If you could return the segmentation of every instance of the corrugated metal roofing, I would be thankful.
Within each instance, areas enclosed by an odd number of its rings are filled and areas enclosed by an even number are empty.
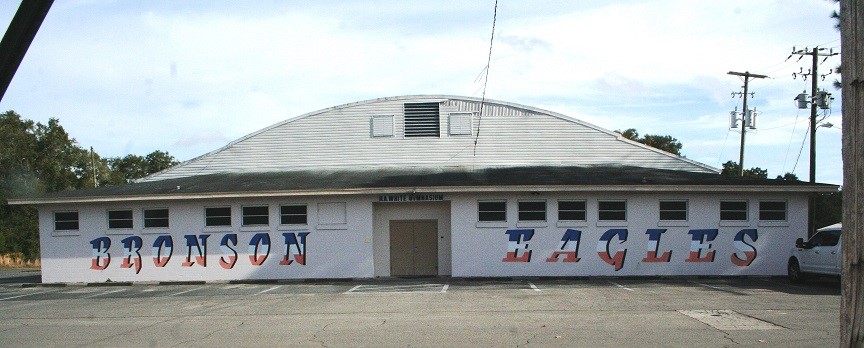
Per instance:
[[[481,110],[481,99],[468,97],[433,95],[382,98],[337,106],[289,119],[234,141],[222,148],[143,179],[149,181],[225,173],[397,167],[430,167],[463,166],[477,168],[509,166],[581,166],[618,165],[717,174],[717,169],[682,157],[664,152],[624,138],[620,134],[553,112],[508,102],[486,100]],[[440,103],[440,137],[405,137],[405,103]],[[449,135],[449,113],[475,112],[472,134]],[[372,136],[372,119],[377,116],[393,116],[393,136]]]

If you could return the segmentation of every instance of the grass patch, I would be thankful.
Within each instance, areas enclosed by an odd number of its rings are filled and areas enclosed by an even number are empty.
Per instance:
[[[32,260],[25,259],[22,253],[11,253],[7,254],[0,254],[0,268],[41,268],[41,263],[39,259]]]

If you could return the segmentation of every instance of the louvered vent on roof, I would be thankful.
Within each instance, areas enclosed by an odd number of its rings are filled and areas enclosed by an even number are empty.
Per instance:
[[[430,103],[404,103],[404,110],[405,118],[404,131],[405,137],[440,137],[439,102],[432,102]]]

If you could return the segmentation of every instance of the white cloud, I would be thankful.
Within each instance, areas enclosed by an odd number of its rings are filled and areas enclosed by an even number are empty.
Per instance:
[[[344,103],[385,96],[415,94],[456,94],[480,96],[484,79],[475,80],[487,62],[493,2],[401,2],[397,4],[360,1],[318,2],[307,4],[273,2],[250,7],[229,2],[190,5],[180,2],[116,3],[109,1],[55,3],[0,107],[40,121],[56,116],[78,142],[109,156],[165,150],[185,160],[224,145],[226,139],[234,139],[290,117]],[[765,73],[777,79],[753,81],[753,106],[762,111],[760,130],[748,138],[748,165],[767,167],[772,175],[783,169],[790,135],[797,111],[790,100],[808,86],[802,80],[791,80],[791,73],[807,63],[785,60],[793,45],[840,44],[829,15],[836,5],[828,1],[794,0],[781,2],[664,0],[601,3],[567,2],[538,5],[533,2],[500,2],[486,97],[543,107],[610,129],[637,128],[643,134],[670,134],[682,141],[687,157],[716,166],[737,156],[737,141],[728,132],[728,112],[741,103],[729,95],[740,90],[740,79],[725,74],[731,70]],[[819,158],[824,158],[825,181],[839,183],[838,135],[820,128]],[[14,13],[14,4],[0,4],[0,15]],[[832,120],[839,125],[839,99]],[[827,70],[839,61],[835,59],[822,66]],[[807,125],[798,124],[796,132],[802,134]]]

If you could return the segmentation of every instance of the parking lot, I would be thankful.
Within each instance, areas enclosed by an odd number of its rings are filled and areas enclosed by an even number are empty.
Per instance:
[[[802,285],[790,284],[781,278],[711,278],[469,279],[443,278],[298,282],[147,284],[39,286],[37,272],[0,271],[0,346],[466,346],[796,346],[836,345],[838,341],[840,283],[835,279],[816,280]]]

